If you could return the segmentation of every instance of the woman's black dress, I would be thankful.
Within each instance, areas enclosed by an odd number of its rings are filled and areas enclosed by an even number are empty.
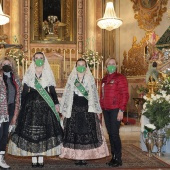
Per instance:
[[[21,105],[21,109],[18,118],[17,126],[15,131],[12,135],[11,138],[12,142],[16,144],[17,148],[19,148],[22,150],[33,153],[40,153],[45,152],[58,146],[62,143],[63,135],[63,131],[59,121],[57,119],[51,108],[50,108],[46,102],[36,90],[27,86],[25,83],[24,86],[22,94]],[[49,87],[44,89],[49,93],[55,104],[59,104],[57,97],[57,95],[53,86]]]

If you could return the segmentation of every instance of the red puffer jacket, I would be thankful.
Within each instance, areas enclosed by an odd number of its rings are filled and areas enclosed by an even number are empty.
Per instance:
[[[103,79],[102,82],[102,86],[100,96],[100,103],[103,110],[109,110],[118,108],[121,110],[125,111],[126,107],[129,97],[128,88],[128,84],[127,80],[125,76],[119,73],[115,72],[111,74],[107,74]]]

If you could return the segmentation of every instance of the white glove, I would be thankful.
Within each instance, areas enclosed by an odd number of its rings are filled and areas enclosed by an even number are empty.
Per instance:
[[[15,131],[16,125],[9,125],[9,129],[8,132],[10,133]]]

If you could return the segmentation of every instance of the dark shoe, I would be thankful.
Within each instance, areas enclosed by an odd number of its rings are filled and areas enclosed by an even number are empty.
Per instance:
[[[82,160],[82,164],[80,165],[87,165],[87,162],[84,160]]]
[[[37,167],[42,168],[44,167],[44,163],[39,163],[38,162]]]
[[[105,163],[110,166],[115,163],[116,163],[116,159],[114,158],[112,158],[109,162]]]
[[[32,163],[32,168],[37,168],[38,163]]]
[[[76,162],[75,160],[75,165],[82,165],[82,160],[77,160]]]
[[[114,160],[116,161],[109,166],[116,167],[122,166],[122,160]]]
[[[87,162],[84,160],[79,160],[75,162],[75,165],[80,165],[78,166],[87,165]]]

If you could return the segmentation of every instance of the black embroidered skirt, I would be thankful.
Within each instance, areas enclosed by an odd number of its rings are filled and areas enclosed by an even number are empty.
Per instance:
[[[62,143],[63,135],[63,131],[59,121],[58,121],[56,117],[51,109],[41,96],[39,94],[37,91],[33,90],[27,95],[22,105],[18,118],[17,126],[15,131],[12,135],[11,138],[12,142],[16,144],[17,147],[25,151],[33,153],[41,153],[56,147]]]
[[[63,147],[68,148],[86,150],[96,148],[101,146],[103,142],[102,139],[102,135],[101,133],[99,121],[96,113],[94,113],[88,112],[88,100],[82,96],[77,96],[79,95],[74,94],[72,110],[72,113],[70,118],[65,118],[64,121],[64,132]]]

